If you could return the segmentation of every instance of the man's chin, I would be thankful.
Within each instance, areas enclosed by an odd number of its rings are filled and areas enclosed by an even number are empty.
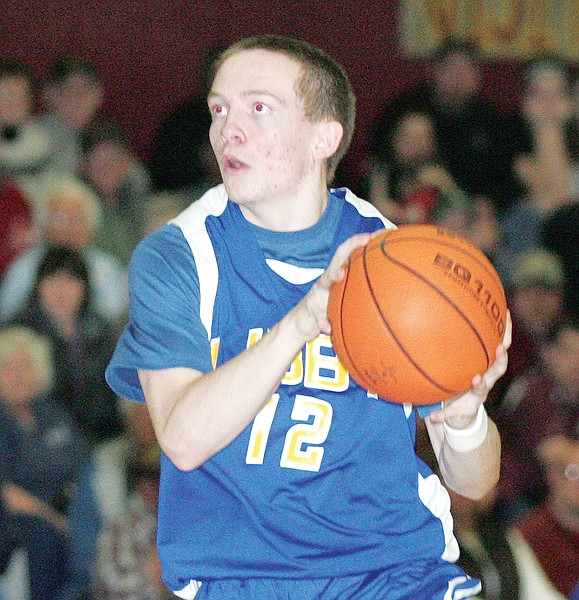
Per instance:
[[[249,189],[245,186],[241,185],[237,182],[230,182],[224,181],[225,187],[229,200],[238,205],[245,205],[252,204],[255,200],[256,195],[255,192],[255,188]]]

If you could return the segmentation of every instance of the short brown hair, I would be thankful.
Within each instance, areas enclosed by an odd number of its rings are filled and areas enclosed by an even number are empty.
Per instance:
[[[261,49],[283,54],[296,61],[302,66],[302,73],[297,83],[296,95],[302,100],[306,117],[313,122],[332,120],[339,122],[343,128],[343,137],[336,153],[327,160],[327,173],[328,181],[332,180],[338,165],[350,146],[355,126],[356,100],[353,89],[343,68],[335,59],[319,48],[302,40],[274,35],[261,35],[243,39],[229,46],[214,63],[213,78],[226,59],[235,54],[247,50]]]

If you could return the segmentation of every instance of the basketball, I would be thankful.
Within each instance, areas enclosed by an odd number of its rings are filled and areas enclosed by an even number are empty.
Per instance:
[[[506,324],[507,306],[504,290],[498,274],[484,253],[463,237],[433,225],[404,225],[396,229],[384,231],[372,238],[368,244],[354,251],[344,266],[346,272],[343,280],[331,286],[328,307],[332,341],[337,356],[357,384],[385,400],[416,405],[434,404],[457,395],[471,387],[473,375],[483,374],[494,361],[497,346],[502,340]]]

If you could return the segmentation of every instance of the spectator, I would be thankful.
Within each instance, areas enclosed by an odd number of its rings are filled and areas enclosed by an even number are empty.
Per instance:
[[[539,455],[545,469],[549,489],[547,498],[540,506],[517,522],[511,534],[511,543],[521,571],[521,600],[563,600],[567,599],[576,600],[579,589],[579,442],[576,435],[572,437],[556,436],[544,440],[539,448]]]
[[[535,249],[524,254],[517,260],[507,291],[508,300],[513,321],[513,337],[509,357],[509,364],[505,374],[492,391],[488,405],[491,415],[500,406],[505,392],[512,380],[520,375],[526,374],[533,368],[539,364],[552,334],[566,315],[564,293],[566,281],[561,262],[556,255],[544,249]]]
[[[132,251],[141,237],[144,217],[144,205],[151,192],[150,178],[146,167],[137,157],[131,147],[127,133],[121,127],[108,123],[99,123],[92,126],[83,138],[83,149],[84,155],[82,172],[87,181],[99,195],[104,214],[103,225],[100,230],[97,241],[99,247],[115,256],[127,265]]]
[[[81,436],[66,413],[50,394],[54,369],[49,347],[45,340],[27,328],[19,327],[7,327],[0,332],[0,456],[0,491],[7,516],[8,526],[1,534],[11,540],[13,549],[23,547],[27,550],[30,600],[57,599],[69,580],[69,532],[73,527],[68,518],[68,509],[74,501],[74,489],[87,457]]]
[[[32,75],[27,66],[18,61],[6,59],[0,61],[0,176],[10,179],[19,186],[34,210],[38,209],[36,194],[43,176],[49,168],[56,153],[48,130],[34,119],[34,96]]]
[[[468,208],[468,198],[458,187],[446,168],[438,152],[434,122],[428,114],[415,111],[401,112],[390,133],[390,141],[382,156],[374,165],[370,180],[370,200],[386,217],[400,223],[430,222],[448,207]]]
[[[103,375],[106,366],[114,349],[114,332],[111,326],[91,308],[91,292],[88,268],[80,253],[65,246],[48,246],[38,267],[31,297],[23,311],[15,317],[14,322],[29,327],[50,340],[53,355],[58,366],[55,375],[55,391],[58,399],[87,439],[94,445],[116,437],[123,432],[123,423],[116,396],[106,384]]]
[[[542,232],[543,243],[547,248],[558,256],[563,266],[565,274],[565,305],[572,314],[579,315],[579,245],[577,241],[577,232],[579,232],[579,202],[575,201],[573,203],[561,208],[556,211],[543,223]]]
[[[23,309],[31,294],[38,268],[49,245],[63,245],[80,251],[87,264],[93,296],[93,307],[98,314],[115,324],[125,318],[128,302],[128,293],[127,270],[116,258],[96,247],[95,240],[102,222],[102,210],[98,199],[91,189],[76,178],[60,177],[48,184],[45,191],[47,220],[41,224],[41,238],[38,243],[13,262],[0,285],[0,317],[6,321]]]
[[[50,70],[43,91],[43,102],[46,110],[39,120],[49,130],[54,146],[59,149],[53,166],[58,172],[70,175],[78,175],[81,163],[82,151],[81,139],[83,133],[96,117],[104,99],[104,86],[92,62],[82,55],[66,54],[57,59]]]
[[[544,227],[551,217],[573,202],[571,185],[572,171],[569,136],[572,105],[567,75],[562,64],[552,61],[541,60],[531,62],[524,79],[524,91],[521,105],[513,127],[515,143],[519,145],[514,152],[514,169],[523,189],[522,196],[503,217],[502,222],[507,252],[511,259],[529,249],[545,245]]]
[[[502,212],[512,194],[513,180],[509,173],[510,159],[508,153],[510,146],[505,142],[505,118],[493,107],[482,98],[482,77],[479,48],[473,42],[449,38],[443,43],[432,57],[429,74],[426,80],[415,88],[409,90],[383,108],[374,122],[369,143],[369,150],[374,160],[380,161],[384,154],[389,132],[401,111],[416,110],[430,115],[433,121],[441,155],[452,177],[459,187],[470,195],[488,197],[492,199],[498,212]]]
[[[30,300],[22,313],[16,316],[13,322],[27,326],[48,339],[58,368],[55,373],[54,382],[55,395],[88,442],[91,460],[79,485],[79,501],[75,507],[82,529],[76,531],[74,565],[75,587],[67,592],[73,600],[78,590],[89,589],[96,542],[101,525],[118,507],[124,505],[124,486],[120,485],[116,460],[116,447],[124,430],[124,423],[116,396],[105,383],[103,373],[114,348],[112,341],[115,337],[113,328],[91,308],[91,292],[87,266],[79,252],[64,246],[48,246],[40,264]]]
[[[503,445],[501,463],[501,473],[496,504],[496,513],[510,523],[544,501],[547,488],[537,453],[541,442],[552,435],[578,436],[579,430],[579,324],[576,320],[570,319],[562,322],[545,349],[540,363],[535,367],[513,379],[496,416],[496,422],[502,435]]]

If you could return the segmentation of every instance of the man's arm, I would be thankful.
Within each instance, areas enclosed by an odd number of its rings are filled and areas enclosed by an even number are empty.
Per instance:
[[[225,447],[242,432],[274,394],[294,358],[306,343],[321,333],[330,333],[327,311],[330,286],[344,276],[342,266],[353,250],[369,241],[371,234],[359,234],[344,242],[337,251],[329,266],[302,301],[256,343],[233,359],[206,374],[187,368],[176,368],[153,371],[139,370],[138,375],[160,446],[176,467],[183,470],[195,469]]]
[[[474,499],[480,499],[490,492],[498,481],[500,469],[500,437],[495,424],[488,418],[484,409],[484,404],[491,388],[507,369],[507,350],[511,342],[511,320],[509,315],[507,319],[507,327],[503,342],[497,349],[495,361],[483,376],[474,376],[472,389],[444,404],[443,410],[434,412],[425,420],[431,442],[445,483],[458,494]]]

